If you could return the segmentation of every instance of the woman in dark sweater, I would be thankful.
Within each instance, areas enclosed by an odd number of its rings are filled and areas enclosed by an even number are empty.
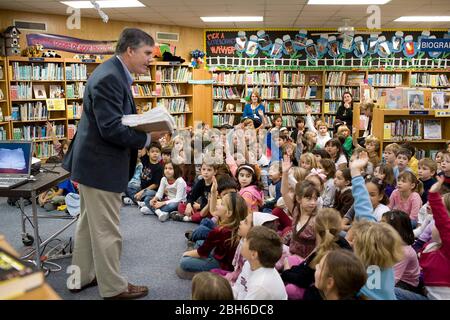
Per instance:
[[[342,101],[341,104],[338,109],[336,115],[336,120],[340,120],[344,122],[350,130],[350,132],[352,132],[353,110],[353,97],[351,93],[349,92],[345,92],[342,97]]]

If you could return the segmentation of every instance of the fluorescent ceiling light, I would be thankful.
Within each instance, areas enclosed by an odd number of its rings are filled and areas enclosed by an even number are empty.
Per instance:
[[[261,16],[234,16],[236,17],[230,16],[227,16],[223,17],[201,17],[201,19],[205,22],[247,22],[251,21],[254,22],[258,22],[263,21],[263,17]]]
[[[404,16],[400,17],[393,21],[400,22],[446,22],[450,21],[450,16]]]
[[[391,1],[392,0],[309,0],[307,4],[310,5],[372,5],[370,4],[377,5],[382,5],[387,3]]]
[[[138,7],[144,7],[146,6],[137,0],[110,0],[104,1],[98,0],[100,1],[95,1],[99,4],[100,8],[117,8]],[[87,8],[94,8],[94,7],[91,2],[92,1],[59,1],[62,3],[70,7],[74,8],[78,8],[82,9]]]

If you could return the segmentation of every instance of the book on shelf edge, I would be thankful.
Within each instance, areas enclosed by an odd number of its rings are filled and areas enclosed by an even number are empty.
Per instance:
[[[12,299],[40,286],[44,283],[44,277],[42,272],[38,271],[36,267],[30,263],[21,260],[17,258],[1,248],[0,249],[0,300],[7,299]]]

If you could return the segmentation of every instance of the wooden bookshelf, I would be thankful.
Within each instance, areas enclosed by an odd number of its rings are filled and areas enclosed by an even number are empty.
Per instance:
[[[0,57],[0,140],[11,139],[10,115],[9,102],[9,94],[7,78],[8,72],[7,73],[8,68],[6,59],[4,57]]]

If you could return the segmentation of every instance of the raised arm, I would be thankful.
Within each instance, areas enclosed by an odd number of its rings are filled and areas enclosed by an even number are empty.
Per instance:
[[[431,209],[435,223],[435,226],[439,232],[441,240],[441,246],[440,251],[450,260],[450,219],[446,208],[443,203],[442,198],[438,191],[440,190],[444,182],[445,178],[444,176],[437,176],[438,181],[433,185],[429,191],[428,199]]]
[[[289,191],[289,169],[291,168],[292,164],[289,158],[289,156],[285,156],[283,159],[282,164],[282,177],[281,190],[281,194],[285,203],[286,206],[291,214],[295,204],[295,200],[292,196]]]
[[[372,221],[377,221],[373,213],[373,208],[371,203],[369,194],[365,185],[365,182],[361,174],[363,168],[367,165],[368,161],[368,154],[365,152],[360,152],[359,157],[353,156],[350,164],[350,168],[352,179],[352,192],[354,200],[355,219],[358,220],[362,219],[366,219]]]

